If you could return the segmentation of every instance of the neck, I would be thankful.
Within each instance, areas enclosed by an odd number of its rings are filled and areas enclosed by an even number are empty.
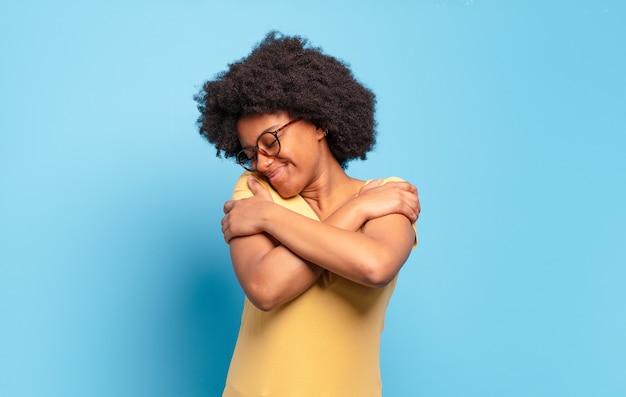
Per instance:
[[[363,181],[349,177],[335,160],[332,165],[323,168],[323,172],[319,173],[317,178],[302,191],[301,195],[322,220],[326,218],[347,201],[357,195],[360,189],[363,185]]]

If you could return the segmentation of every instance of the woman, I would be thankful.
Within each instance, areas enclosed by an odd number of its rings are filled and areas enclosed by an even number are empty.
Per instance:
[[[365,159],[375,142],[374,94],[356,80],[343,63],[310,46],[300,37],[284,37],[273,31],[245,58],[230,65],[228,70],[205,84],[196,98],[201,115],[198,121],[201,133],[217,147],[217,154],[233,158],[247,170],[236,184],[232,200],[225,203],[222,230],[230,249],[234,270],[246,296],[239,335],[231,362],[223,396],[380,396],[379,346],[385,313],[399,271],[417,241],[414,225],[420,210],[416,187],[395,177],[367,182],[347,176],[345,168],[350,159]]]

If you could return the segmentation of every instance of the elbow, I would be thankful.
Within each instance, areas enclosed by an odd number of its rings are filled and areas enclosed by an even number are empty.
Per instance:
[[[245,294],[252,304],[260,310],[266,312],[271,310],[280,305],[278,297],[271,293],[270,289],[259,285],[249,285],[245,290]]]
[[[251,303],[260,310],[264,312],[268,312],[275,308],[277,306],[273,304],[274,303],[263,301],[256,301],[256,302],[251,300]]]
[[[266,312],[270,311],[276,307],[277,305],[273,301],[265,300],[257,300],[256,302],[251,300],[251,301],[254,305],[256,307],[260,310]]]
[[[382,288],[388,285],[395,277],[400,267],[398,267],[388,261],[379,258],[377,259],[372,260],[365,264],[364,271],[364,284],[374,288]]]
[[[404,252],[390,249],[377,249],[370,252],[368,259],[363,262],[363,273],[365,280],[365,284],[374,288],[381,288],[386,286],[394,280],[401,268],[407,260],[410,253],[410,246]]]
[[[365,285],[375,288],[382,288],[388,285],[392,281],[396,274],[390,274],[386,272],[377,271],[372,269],[366,276]]]
[[[364,284],[373,288],[382,288],[388,285],[395,278],[406,259],[402,260],[396,255],[392,253],[380,252],[371,256],[369,261],[366,261],[363,265]]]

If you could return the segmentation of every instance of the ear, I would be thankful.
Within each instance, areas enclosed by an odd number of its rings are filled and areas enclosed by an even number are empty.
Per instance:
[[[328,134],[328,129],[325,129],[320,127],[316,127],[316,136],[318,140],[321,140],[325,138]]]

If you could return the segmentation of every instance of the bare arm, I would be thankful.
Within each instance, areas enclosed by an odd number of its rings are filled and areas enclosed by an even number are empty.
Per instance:
[[[281,245],[268,235],[263,233],[254,235],[234,238],[230,243],[230,250],[233,266],[239,282],[247,297],[254,305],[263,310],[269,310],[296,297],[313,285],[322,273],[323,269],[300,258],[285,247]]]
[[[257,227],[277,240],[284,246],[301,258],[358,283],[373,287],[385,286],[394,277],[409,255],[415,236],[411,223],[405,216],[393,214],[370,220],[364,227],[362,233],[342,229],[307,218],[275,204],[269,202],[259,213]]]
[[[419,212],[419,203],[416,190],[409,184],[378,187],[379,181],[364,188],[358,198],[352,199],[321,223],[310,219],[274,204],[266,190],[252,180],[248,182],[255,195],[249,199],[226,202],[225,207],[226,216],[223,221],[225,239],[230,242],[233,265],[240,283],[249,299],[259,308],[267,310],[293,299],[311,286],[323,272],[322,268],[313,264],[318,262],[330,270],[367,285],[381,285],[389,281],[380,279],[381,274],[368,274],[365,279],[359,279],[356,272],[347,271],[349,266],[342,262],[342,257],[331,258],[338,251],[347,251],[344,239],[338,247],[336,238],[342,239],[346,236],[335,236],[334,231],[343,231],[349,235],[365,235],[372,239],[384,242],[388,239],[393,242],[388,251],[382,250],[383,256],[395,251],[394,258],[387,261],[392,264],[387,270],[392,278],[406,258],[414,237],[410,223],[416,219]],[[396,222],[403,223],[408,224],[411,241],[405,254],[395,248],[402,245],[403,238],[393,240],[396,232],[379,234],[379,230],[398,230]],[[254,229],[262,213],[271,214],[268,223],[277,222],[275,230],[281,229],[288,224],[286,232],[271,234],[270,230]],[[331,230],[334,237],[327,238],[326,242],[318,241],[319,234]],[[377,219],[393,213],[401,214],[381,222]],[[315,251],[329,251],[327,256],[310,255]],[[353,243],[370,245],[371,241],[361,239]],[[333,250],[318,250],[332,242]],[[354,233],[369,220],[362,233]],[[303,236],[291,241],[287,234]],[[350,263],[357,263],[363,258],[355,257]],[[361,262],[363,272],[370,265]],[[380,264],[380,258],[371,258]],[[283,211],[274,212],[270,209],[278,209]],[[303,259],[302,252],[309,256]],[[367,252],[375,252],[376,247]],[[301,249],[308,245],[310,249]]]

